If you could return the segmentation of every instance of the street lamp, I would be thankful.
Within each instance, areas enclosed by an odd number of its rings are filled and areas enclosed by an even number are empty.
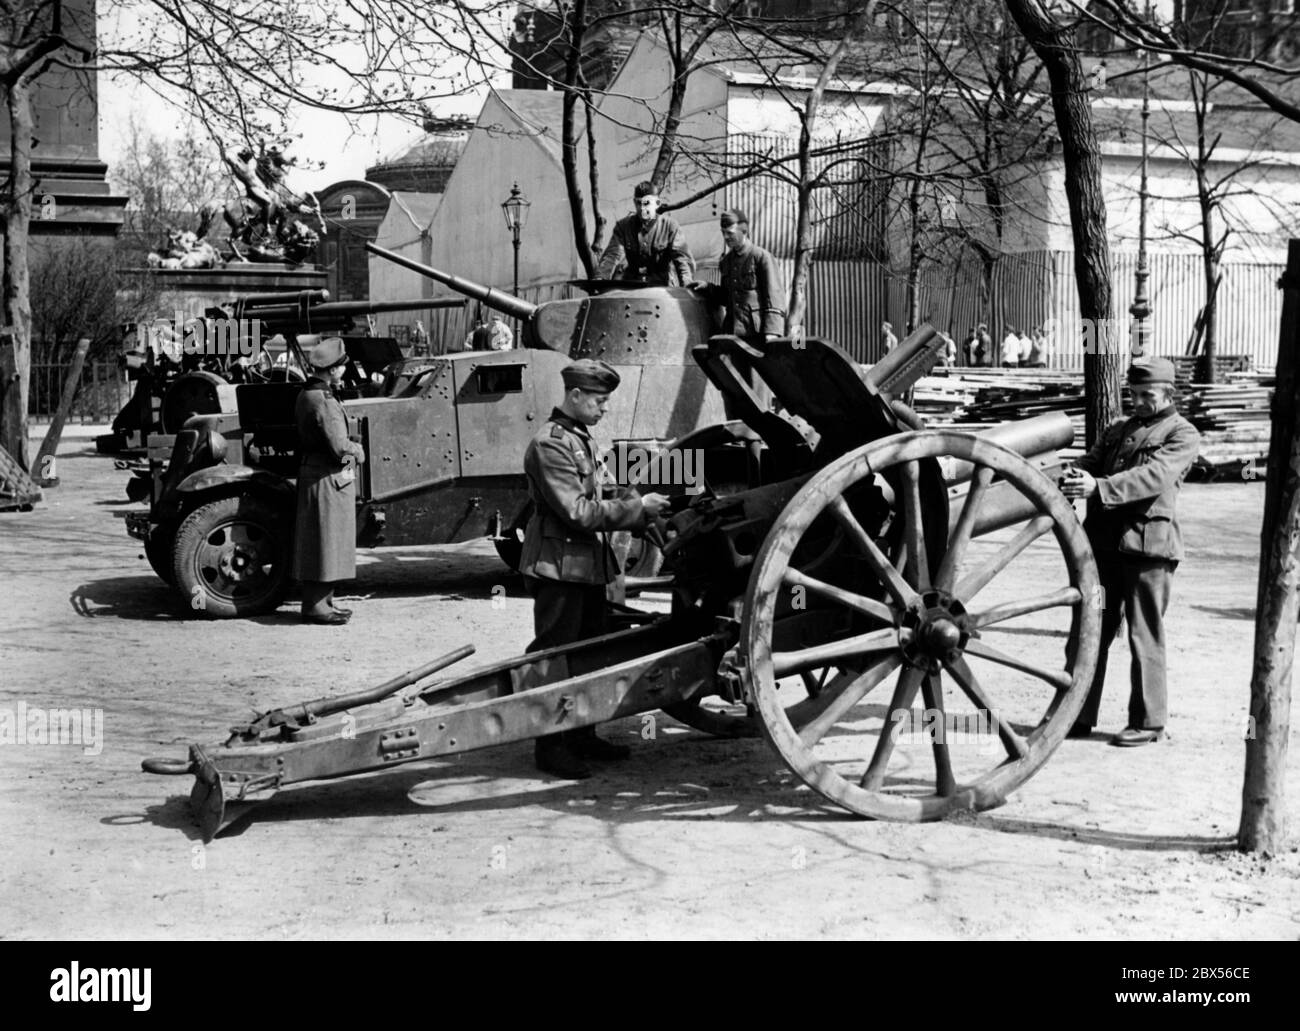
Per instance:
[[[1145,354],[1150,340],[1151,330],[1150,323],[1151,307],[1148,295],[1149,270],[1147,248],[1147,218],[1149,197],[1148,184],[1148,168],[1149,146],[1148,126],[1150,109],[1149,98],[1149,51],[1143,50],[1143,89],[1141,113],[1141,154],[1139,196],[1139,224],[1138,255],[1135,279],[1134,299],[1129,311],[1135,322],[1130,348],[1133,356]],[[1151,8],[1149,3],[1145,6],[1149,21]]]
[[[519,291],[519,256],[521,231],[526,223],[530,202],[524,198],[516,181],[512,188],[510,197],[501,204],[508,229],[512,232],[514,255],[514,293],[517,297]]]

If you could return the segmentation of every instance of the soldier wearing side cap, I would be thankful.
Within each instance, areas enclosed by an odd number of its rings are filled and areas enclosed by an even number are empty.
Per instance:
[[[299,337],[312,372],[295,404],[300,460],[295,538],[294,576],[302,582],[302,622],[336,626],[347,622],[352,612],[333,605],[334,583],[355,578],[356,498],[355,477],[357,464],[364,461],[364,448],[349,438],[344,408],[333,392],[342,380],[347,358],[342,339],[335,337],[311,343],[308,338]]]
[[[720,214],[720,226],[726,250],[719,262],[721,292],[710,291],[711,296],[718,296],[726,306],[723,333],[734,335],[759,348],[770,339],[784,335],[786,292],[778,263],[770,253],[750,240],[748,217],[738,209],[728,209]]]
[[[599,422],[608,408],[610,395],[620,382],[619,374],[604,362],[580,359],[561,370],[566,394],[560,407],[555,409],[527,448],[524,464],[533,511],[526,528],[520,567],[534,600],[535,639],[526,650],[531,653],[608,633],[606,587],[619,571],[605,534],[610,531],[640,529],[669,505],[667,497],[653,492],[640,497],[635,491],[607,487],[589,428]],[[599,739],[593,727],[558,732],[536,740],[535,759],[538,769],[574,780],[591,775],[583,759],[615,759],[627,757],[628,748]]]
[[[1086,529],[1095,554],[1104,595],[1099,659],[1090,694],[1069,736],[1087,737],[1097,722],[1107,666],[1108,651],[1123,617],[1127,621],[1132,663],[1127,727],[1112,738],[1112,745],[1137,746],[1160,740],[1168,718],[1163,617],[1169,602],[1172,576],[1184,552],[1175,508],[1179,488],[1198,453],[1200,435],[1189,422],[1177,414],[1174,403],[1175,371],[1172,361],[1159,357],[1135,358],[1127,374],[1134,408],[1132,417],[1114,422],[1060,483],[1066,498],[1087,498]]]

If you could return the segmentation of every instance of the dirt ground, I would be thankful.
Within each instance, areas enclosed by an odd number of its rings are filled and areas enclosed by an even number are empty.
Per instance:
[[[188,780],[143,775],[142,757],[184,754],[187,741],[217,742],[255,710],[370,686],[466,642],[479,646],[470,664],[516,655],[531,638],[531,602],[486,545],[361,553],[352,624],[342,628],[301,626],[293,602],[264,619],[217,622],[192,619],[152,573],[123,527],[125,477],[77,430],[61,447],[58,486],[34,513],[0,513],[0,709],[71,707],[103,710],[102,751],[66,744],[0,743],[1,936],[8,938],[395,938],[576,937],[1294,939],[1300,931],[1300,855],[1259,860],[1232,851],[1239,812],[1263,485],[1188,485],[1181,503],[1188,546],[1170,611],[1171,739],[1139,750],[1108,748],[1105,735],[1066,743],[999,809],[921,826],[865,821],[830,808],[798,781],[763,740],[718,742],[659,715],[650,741],[636,718],[609,725],[605,736],[633,745],[633,758],[578,784],[537,776],[524,743],[348,781],[285,790],[226,835],[203,847],[187,811]],[[1127,648],[1115,644],[1101,731],[1125,724]],[[1288,795],[1300,799],[1300,773],[1293,762]]]

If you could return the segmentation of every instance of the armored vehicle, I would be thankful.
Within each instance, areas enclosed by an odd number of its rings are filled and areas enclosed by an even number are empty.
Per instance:
[[[528,503],[521,459],[528,442],[562,398],[561,368],[576,357],[597,357],[617,367],[624,382],[600,429],[602,442],[618,448],[654,447],[723,420],[722,402],[691,355],[714,330],[709,307],[697,294],[683,288],[602,286],[604,292],[537,305],[368,245],[374,251],[519,320],[523,348],[505,351],[456,353],[398,363],[385,376],[385,396],[344,401],[350,431],[367,449],[358,480],[357,545],[364,547],[454,543],[491,536],[506,562],[516,564]],[[297,449],[293,412],[300,382],[262,382],[223,387],[218,396],[219,411],[191,416],[174,436],[151,435],[149,512],[132,513],[126,522],[157,574],[181,593],[195,613],[211,617],[249,616],[277,608],[290,585]],[[290,353],[303,364],[296,342],[290,341]],[[744,462],[743,442],[734,443],[739,462]]]

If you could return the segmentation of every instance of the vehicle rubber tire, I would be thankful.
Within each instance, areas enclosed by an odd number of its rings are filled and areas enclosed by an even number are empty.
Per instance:
[[[245,617],[273,611],[283,600],[289,587],[292,556],[293,511],[254,494],[215,499],[195,509],[183,520],[176,534],[173,555],[174,584],[196,613],[211,618]]]

